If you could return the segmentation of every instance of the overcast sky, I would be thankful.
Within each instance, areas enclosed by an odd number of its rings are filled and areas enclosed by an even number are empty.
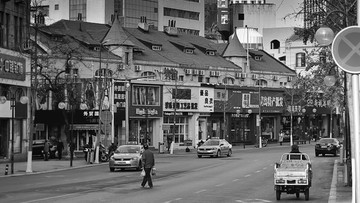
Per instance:
[[[277,12],[276,16],[277,20],[276,25],[278,27],[295,27],[293,26],[299,27],[303,27],[303,20],[298,18],[299,19],[295,19],[293,15],[289,18],[287,18],[284,21],[284,17],[295,12],[300,10],[300,4],[305,0],[268,0],[265,2],[269,3],[273,3],[276,4]]]

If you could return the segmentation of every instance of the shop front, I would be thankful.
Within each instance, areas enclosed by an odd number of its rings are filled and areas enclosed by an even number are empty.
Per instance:
[[[194,146],[201,140],[205,140],[209,132],[206,126],[208,118],[210,117],[210,113],[214,111],[214,89],[210,87],[179,87],[169,86],[164,88],[163,94],[164,98],[162,131],[163,137],[162,139],[166,144],[169,149],[171,142],[174,142],[174,148],[185,148],[190,146]]]
[[[162,105],[161,107],[162,94],[161,93],[162,89],[160,85],[132,84],[130,94],[129,119],[130,123],[129,128],[129,136],[127,142],[129,144],[142,144],[146,143],[150,146],[156,147],[158,146],[160,131],[159,127],[161,122],[162,114]]]

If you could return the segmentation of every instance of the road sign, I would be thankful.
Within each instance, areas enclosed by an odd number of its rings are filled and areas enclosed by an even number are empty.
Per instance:
[[[359,38],[360,32],[360,26],[350,26],[340,31],[335,37],[332,46],[332,55],[336,64],[346,72],[355,74],[360,73],[360,36]]]
[[[100,117],[101,121],[105,124],[107,124],[111,123],[112,119],[112,113],[109,111],[102,111]]]

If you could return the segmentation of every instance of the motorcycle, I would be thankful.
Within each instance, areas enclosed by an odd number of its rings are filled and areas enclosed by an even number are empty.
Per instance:
[[[106,162],[108,161],[110,156],[109,155],[109,154],[106,149],[104,145],[102,144],[100,144],[99,149],[99,160],[102,162]]]

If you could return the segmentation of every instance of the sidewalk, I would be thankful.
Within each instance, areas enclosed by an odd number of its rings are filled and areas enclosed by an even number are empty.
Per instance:
[[[73,159],[72,167],[70,167],[70,160],[67,158],[61,160],[53,159],[48,160],[50,161],[45,161],[42,159],[37,159],[33,160],[32,165],[32,173],[26,173],[27,166],[27,162],[14,162],[14,174],[11,175],[10,160],[0,160],[0,179],[3,178],[15,176],[30,175],[34,174],[45,173],[64,170],[70,170],[76,168],[97,166],[98,164],[87,164],[83,157],[79,157]],[[345,166],[336,159],[334,165],[332,181],[328,203],[351,203],[352,193],[352,187],[345,186],[344,181],[344,174]],[[158,150],[153,150],[153,151],[157,157],[172,156],[181,156],[187,154],[196,154],[196,149],[190,147],[190,152],[186,152],[185,149],[178,150],[174,150],[174,154],[170,154],[166,149],[161,155]],[[246,145],[246,149],[241,145],[239,146],[233,146],[233,151],[239,151],[243,150],[256,149],[254,145]],[[268,144],[267,148],[272,147],[284,147],[277,144]],[[8,175],[5,175],[5,170],[7,164],[8,166]],[[106,162],[100,164],[108,164]]]

